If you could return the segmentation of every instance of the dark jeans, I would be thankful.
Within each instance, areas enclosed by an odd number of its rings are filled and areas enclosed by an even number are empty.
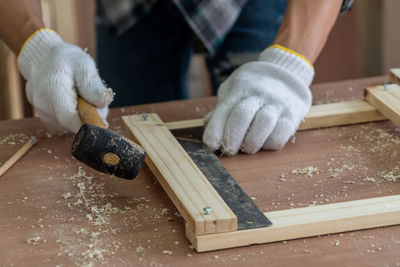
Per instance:
[[[195,35],[178,10],[171,1],[160,0],[148,14],[140,20],[137,24],[122,35],[108,32],[103,25],[97,24],[98,65],[101,76],[116,93],[115,99],[111,106],[115,107],[188,98],[187,97],[187,72],[195,41]],[[287,2],[283,0],[249,0],[236,22],[215,55],[207,57],[207,65],[215,94],[220,83],[236,68],[246,62],[256,59],[259,53],[272,43],[280,25]]]

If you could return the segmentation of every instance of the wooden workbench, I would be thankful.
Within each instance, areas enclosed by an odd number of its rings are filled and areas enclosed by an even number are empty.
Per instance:
[[[365,266],[398,266],[400,262],[400,226],[360,231],[203,253],[196,253],[185,238],[183,220],[148,169],[144,166],[136,180],[129,181],[97,173],[72,158],[70,150],[73,136],[52,133],[36,118],[0,122],[0,165],[8,158],[32,135],[38,136],[38,144],[21,159],[16,165],[0,178],[0,262],[2,266],[24,265],[35,266],[59,266],[92,264],[123,265],[185,266],[204,265],[260,265],[267,264],[279,266],[295,265],[312,266],[328,265]],[[391,177],[400,177],[399,151],[400,147],[400,133],[392,122],[383,122],[298,132],[295,140],[280,151],[274,152],[263,151],[253,155],[239,155],[220,159],[242,187],[263,211],[284,209],[396,194],[400,193],[399,181],[387,181]],[[146,112],[157,112],[165,122],[203,117],[215,105],[215,98],[202,99],[137,106],[111,110],[110,120],[111,128],[123,133],[121,115]],[[386,82],[386,76],[366,79],[322,84],[313,86],[314,104],[346,100],[362,99],[364,86]],[[291,173],[300,171],[308,167],[319,168],[308,175]]]

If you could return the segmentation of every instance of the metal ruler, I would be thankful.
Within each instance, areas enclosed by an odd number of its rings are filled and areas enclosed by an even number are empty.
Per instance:
[[[188,139],[176,138],[194,162],[212,185],[217,192],[230,208],[237,217],[239,230],[270,226],[272,223],[254,203],[238,184],[222,164],[216,155],[205,145],[199,141]]]

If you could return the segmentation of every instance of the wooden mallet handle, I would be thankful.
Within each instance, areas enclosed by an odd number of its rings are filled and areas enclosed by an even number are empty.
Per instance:
[[[145,158],[145,152],[143,148],[121,135],[108,129],[102,119],[99,115],[95,107],[79,96],[77,106],[80,117],[83,124],[82,125],[75,136],[72,146],[72,155],[78,160],[94,169],[104,173],[111,174],[121,178],[132,179],[137,175]]]
[[[78,96],[78,104],[77,104],[80,117],[81,120],[83,124],[89,124],[94,125],[101,128],[106,128],[106,126],[103,121],[103,120],[99,115],[95,107],[89,103],[84,99],[82,97]]]

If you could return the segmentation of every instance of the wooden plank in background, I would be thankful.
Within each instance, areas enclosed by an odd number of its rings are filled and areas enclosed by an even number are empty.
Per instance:
[[[382,86],[378,86],[366,88],[366,92],[365,99],[372,105],[385,115],[388,118],[398,126],[400,126],[400,86],[396,84],[389,84]]]
[[[372,106],[366,102],[361,100],[354,101],[351,101],[317,105],[313,105],[298,129],[301,130],[312,129],[333,126],[337,126],[367,122],[384,120],[387,118]],[[173,130],[186,128],[199,127],[204,125],[203,119],[195,119],[193,120],[178,121],[165,123],[169,130]]]
[[[23,89],[21,78],[17,68],[16,57],[12,51],[0,40],[0,119],[16,119],[23,118],[25,112],[25,115],[31,115],[30,109],[24,108],[24,103],[25,93]]]
[[[316,105],[312,106],[309,112],[306,116],[304,120],[299,127],[299,130],[313,129],[318,128],[335,126],[339,126],[373,121],[386,120],[385,116],[369,104],[361,100],[352,101],[335,103]]]
[[[391,70],[390,68],[389,78],[389,82],[394,83],[400,84],[400,68],[392,68]]]
[[[155,176],[186,221],[188,226],[197,235],[234,231],[237,230],[237,218],[194,163],[160,119],[157,114],[149,114],[146,120],[140,115],[122,116],[124,125],[134,138],[146,151],[146,164]],[[212,208],[211,214],[205,215],[203,210],[206,206]]]

